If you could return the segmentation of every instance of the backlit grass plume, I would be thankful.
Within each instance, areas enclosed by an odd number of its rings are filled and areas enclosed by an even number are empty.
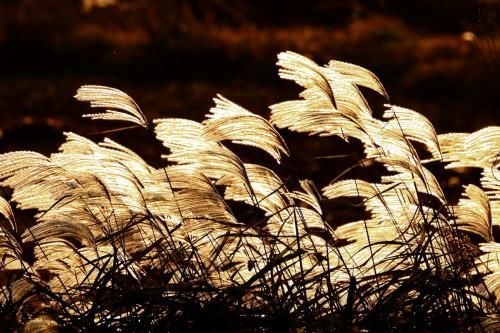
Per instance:
[[[373,73],[358,66],[333,60],[324,67],[298,54],[287,52],[278,55],[279,76],[303,86],[299,99],[271,105],[270,122],[219,95],[203,123],[173,117],[148,121],[133,99],[118,89],[100,86],[82,86],[75,97],[105,111],[85,117],[129,122],[146,130],[165,147],[163,168],[152,167],[139,155],[109,138],[97,143],[74,133],[66,133],[66,142],[50,157],[27,151],[0,154],[0,260],[0,318],[4,326],[26,332],[87,331],[197,331],[339,331],[458,330],[497,331],[500,294],[500,243],[496,243],[500,224],[500,127],[489,127],[473,133],[438,134],[428,119],[414,111],[391,104],[385,89]],[[350,172],[329,175],[333,181],[319,189],[311,179],[297,179],[297,187],[258,161],[244,162],[226,143],[248,146],[262,150],[278,163],[287,163],[289,149],[276,128],[361,142],[365,154],[357,165],[379,165],[381,170],[378,182],[349,178]],[[480,168],[480,183],[467,185],[459,202],[451,203],[433,171],[438,165],[448,169]],[[333,203],[348,201],[358,217],[342,224],[326,220]],[[359,87],[373,90],[388,101],[382,119],[375,118]],[[242,207],[258,215],[253,220],[240,213]]]

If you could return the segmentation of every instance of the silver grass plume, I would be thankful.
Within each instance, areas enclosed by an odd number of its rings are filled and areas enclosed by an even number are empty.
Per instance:
[[[292,51],[278,54],[279,77],[294,81],[304,89],[299,99],[272,105],[270,122],[221,96],[214,98],[215,105],[201,123],[186,119],[166,118],[153,120],[155,137],[166,147],[163,166],[156,169],[131,150],[108,138],[98,144],[74,133],[66,133],[66,142],[49,157],[30,151],[0,154],[0,188],[9,190],[0,199],[0,305],[14,305],[15,320],[25,332],[56,331],[76,318],[98,327],[123,330],[122,324],[136,317],[158,325],[170,316],[168,307],[149,316],[145,303],[194,299],[205,307],[216,300],[244,310],[266,312],[278,303],[293,317],[305,323],[313,310],[315,320],[348,315],[352,325],[365,325],[367,318],[399,298],[397,313],[412,314],[412,306],[428,296],[423,289],[437,281],[458,281],[466,285],[460,290],[445,288],[421,312],[429,318],[437,308],[449,306],[446,311],[482,313],[484,327],[493,327],[500,296],[500,246],[492,229],[500,224],[499,127],[489,127],[473,133],[438,134],[428,119],[412,110],[388,104],[382,119],[375,119],[359,87],[366,87],[389,99],[382,83],[372,72],[352,64],[333,60],[324,67]],[[256,163],[245,163],[225,145],[225,141],[259,148],[280,163],[290,154],[285,142],[274,126],[313,135],[337,136],[348,142],[352,138],[362,141],[365,159],[384,167],[379,183],[332,174],[332,183],[318,190],[312,180],[299,179],[297,190],[287,184],[274,170]],[[120,90],[102,86],[82,86],[74,97],[104,111],[83,116],[95,119],[126,121],[149,130],[149,122],[133,99]],[[443,163],[445,168],[473,167],[482,169],[480,185],[468,184],[460,201],[452,207],[436,176],[424,165],[431,162]],[[370,214],[342,224],[327,221],[328,204],[348,198],[360,200],[355,208]],[[262,214],[258,221],[249,224],[234,208],[236,202]],[[33,221],[21,227],[16,216],[18,210],[35,210]],[[148,294],[148,302],[114,305],[127,297]],[[430,158],[421,157],[413,143],[422,143]],[[479,237],[481,243],[475,244],[469,237]]]

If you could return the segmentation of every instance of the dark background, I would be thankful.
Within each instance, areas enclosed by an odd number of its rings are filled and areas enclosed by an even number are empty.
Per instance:
[[[268,105],[295,97],[299,91],[294,83],[279,79],[275,65],[277,52],[288,50],[299,52],[322,64],[334,59],[356,63],[372,70],[380,77],[394,104],[415,109],[430,118],[439,133],[454,131],[473,131],[487,125],[498,124],[498,95],[499,61],[496,48],[500,1],[478,1],[436,0],[402,1],[398,0],[360,1],[327,0],[323,1],[268,1],[168,0],[163,1],[117,0],[109,6],[92,5],[90,0],[0,0],[0,152],[22,149],[53,153],[63,141],[62,131],[71,131],[98,139],[104,135],[94,133],[121,126],[79,118],[90,109],[72,98],[80,84],[109,85],[123,90],[133,97],[150,119],[161,117],[182,117],[201,120],[212,104],[212,99],[218,92],[252,111],[268,117]],[[157,162],[156,148],[141,130],[106,134],[138,150],[153,163]],[[306,150],[318,155],[325,154],[322,145],[291,136],[296,154]],[[381,110],[384,100],[368,94],[374,110]]]

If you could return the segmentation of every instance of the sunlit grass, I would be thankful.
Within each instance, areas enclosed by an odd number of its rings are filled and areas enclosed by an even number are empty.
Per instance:
[[[121,121],[143,129],[152,141],[159,140],[166,149],[160,153],[166,164],[157,169],[134,152],[108,138],[98,144],[74,133],[66,133],[66,142],[50,157],[27,151],[0,154],[1,215],[0,252],[1,318],[6,325],[29,332],[65,330],[112,331],[188,330],[213,331],[357,331],[432,330],[459,331],[469,329],[496,331],[500,289],[499,244],[495,242],[500,222],[500,187],[499,180],[500,127],[492,126],[473,133],[440,134],[425,117],[415,111],[392,105],[382,84],[372,72],[358,66],[334,60],[323,67],[298,54],[287,52],[278,55],[281,78],[294,81],[304,89],[298,99],[271,105],[270,122],[219,95],[203,122],[174,118],[149,120],[132,98],[120,90],[101,86],[82,86],[75,97],[102,110],[84,115],[93,119]],[[364,149],[358,162],[340,174],[331,174],[331,183],[318,189],[313,180],[280,178],[277,165],[289,162],[290,150],[276,128],[321,136],[336,136],[349,144],[360,141]],[[467,186],[459,203],[451,203],[438,178],[427,165],[444,168],[480,168],[481,182]],[[257,161],[245,162],[229,148],[233,144],[256,148],[273,158],[276,171]],[[387,100],[382,119],[375,118],[359,87],[371,89]],[[381,171],[378,182],[351,178],[351,170],[379,164]],[[347,223],[336,223],[332,203],[347,202],[352,208],[352,217]],[[333,214],[334,221],[327,221],[326,216]]]

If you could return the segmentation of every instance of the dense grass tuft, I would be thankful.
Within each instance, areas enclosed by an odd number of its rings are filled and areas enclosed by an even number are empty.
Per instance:
[[[108,138],[98,144],[74,133],[66,133],[66,142],[50,158],[28,150],[0,155],[0,215],[2,220],[0,235],[0,316],[3,326],[27,332],[84,331],[317,332],[390,331],[499,331],[500,279],[498,228],[500,224],[500,127],[488,127],[473,133],[438,134],[427,119],[415,111],[391,105],[387,92],[374,73],[358,66],[334,60],[323,67],[298,54],[287,52],[278,55],[279,76],[295,82],[304,89],[298,99],[272,105],[270,122],[219,95],[203,123],[182,119],[166,118],[149,121],[134,100],[121,90],[100,86],[83,86],[74,97],[104,111],[85,115],[93,119],[124,121],[147,132],[152,142],[159,140],[164,147],[165,166],[155,169],[134,152]],[[312,180],[286,175],[278,165],[290,163],[290,151],[276,127],[322,137],[334,136],[363,150],[350,154],[328,156],[332,160],[359,158],[346,170],[338,173],[322,170],[333,181],[319,189]],[[481,171],[480,183],[467,185],[459,202],[449,202],[449,195],[441,185],[439,168],[461,170],[472,167]],[[275,170],[231,151],[233,144],[259,149],[274,160]],[[359,87],[375,91],[387,101],[381,120],[374,116]]]

